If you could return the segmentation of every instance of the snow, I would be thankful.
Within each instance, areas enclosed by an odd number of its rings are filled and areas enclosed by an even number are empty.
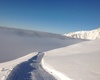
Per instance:
[[[10,74],[8,76],[6,80],[56,80],[55,77],[54,77],[48,73],[42,68],[41,64],[41,60],[45,53],[41,52],[38,53],[37,51],[38,54],[29,59],[28,60],[21,63],[14,67]]]
[[[47,51],[43,59],[45,63],[46,68],[47,66],[47,70],[50,74],[50,71],[52,71],[52,69],[57,71],[58,72],[53,73],[57,75],[62,78],[60,80],[100,80],[100,39],[98,39],[96,40],[84,42],[79,43],[65,47],[57,49],[51,50],[52,51]],[[56,73],[60,73],[59,72],[64,76],[60,76],[59,74]],[[66,79],[62,79],[65,77],[67,77],[70,79],[64,78]]]
[[[23,57],[10,61],[2,63],[0,63],[0,80],[6,80],[6,79],[11,71],[12,71],[15,66],[25,61],[26,61],[31,58],[37,54],[37,52],[33,52],[35,53],[31,53]]]
[[[81,31],[73,32],[66,34],[63,35],[71,37],[75,38],[88,39],[92,40],[100,38],[100,28],[97,29],[89,31]]]
[[[85,41],[87,40],[75,39],[71,38],[57,34],[50,33],[44,32],[35,31],[29,30],[13,29],[13,28],[0,27],[0,63],[8,61],[19,58],[20,57],[24,56],[30,53],[35,52],[41,51],[42,52],[58,48],[62,47],[76,43],[84,41]]]
[[[90,80],[100,80],[100,56],[100,39],[94,39],[99,37],[100,32],[99,34],[100,29],[93,30],[88,33],[88,32],[81,31],[76,33],[82,33],[82,34],[86,33],[85,35],[85,39],[83,40],[81,39],[67,37],[59,34],[55,34],[51,33],[43,32],[28,30],[15,29],[11,28],[0,27],[0,80],[6,80],[8,77],[8,80],[13,80],[13,78],[10,78],[14,71],[21,72],[21,73],[15,73],[18,78],[19,75],[17,74],[22,74],[23,70],[24,70],[24,68],[19,66],[20,65],[25,66],[23,63],[27,64],[27,67],[32,69],[30,72],[28,69],[28,73],[30,73],[33,80],[42,80],[40,79],[47,80]],[[86,39],[93,39],[90,41],[88,40],[84,40]],[[19,80],[22,79],[21,75],[19,79]],[[37,55],[37,57],[35,60],[35,55]],[[27,68],[25,71],[27,72]],[[84,35],[82,36],[83,38],[84,36]],[[19,69],[19,70],[16,69],[20,68]],[[24,79],[24,76],[22,75],[23,77]],[[27,78],[27,77],[25,78],[26,80]],[[44,55],[45,53],[45,57]]]
[[[54,69],[52,69],[54,68],[49,65],[43,60],[42,61],[42,65],[45,70],[50,74],[54,76],[57,80],[73,80],[69,78],[65,76],[65,75],[58,71]]]

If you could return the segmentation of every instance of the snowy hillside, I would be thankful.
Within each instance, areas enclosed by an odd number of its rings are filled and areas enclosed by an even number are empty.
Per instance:
[[[53,74],[54,75],[58,76],[60,79],[61,80],[100,80],[100,39],[97,39],[95,40],[83,42],[76,44],[70,46],[57,49],[49,51],[47,51],[45,57],[43,59],[43,65],[44,65],[49,67],[44,67],[48,72]]]
[[[66,34],[64,34],[64,35],[75,38],[88,39],[93,40],[99,38],[100,38],[100,28],[97,29],[89,31],[79,31]]]
[[[85,41],[80,39],[75,39],[67,37],[57,34],[50,33],[44,32],[35,31],[29,30],[16,29],[3,27],[0,27],[0,63],[6,61],[7,61],[21,57],[33,52],[44,51],[50,50],[53,49],[62,47],[72,44],[77,43],[83,41]]]
[[[100,80],[100,68],[99,70],[100,62],[100,57],[99,59],[100,53],[100,39],[93,40],[91,41],[83,39],[84,40],[80,39],[67,37],[59,34],[55,34],[51,33],[43,32],[28,30],[17,29],[2,27],[0,27],[0,80]],[[94,31],[95,33],[95,30],[91,30]],[[98,31],[100,30],[99,28]]]
[[[0,80],[56,80],[56,78],[48,73],[48,72],[45,71],[41,65],[41,60],[43,57],[45,53],[39,53],[41,52],[37,53],[39,52],[33,52],[35,53],[31,53],[25,56],[11,61],[3,63],[0,64]]]
[[[87,41],[75,44],[65,47],[52,50],[48,51],[44,53],[38,52],[31,53],[25,56],[18,59],[13,60],[8,62],[2,63],[0,63],[0,80],[25,80],[23,79],[32,80],[66,80],[100,80],[100,73],[99,75],[100,69],[99,70],[100,62],[100,57],[99,59],[100,53],[100,48],[99,50],[100,44],[100,39],[96,39],[98,40],[88,41]],[[41,62],[42,59],[42,64]]]

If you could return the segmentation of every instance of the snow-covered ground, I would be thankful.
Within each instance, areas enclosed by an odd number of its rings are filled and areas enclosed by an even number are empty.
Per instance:
[[[0,27],[0,80],[25,80],[23,79],[30,80],[100,80],[100,68],[99,70],[100,64],[100,57],[99,59],[100,53],[100,39],[98,39],[90,41],[72,38],[67,37],[62,35],[44,32],[34,31],[17,29]]]
[[[100,39],[98,39],[96,40],[83,42],[75,44],[61,48],[56,49],[45,52],[45,56],[43,58],[44,53],[42,53],[36,54],[39,52],[32,53],[27,55],[27,56],[11,61],[0,64],[0,67],[2,67],[0,73],[0,80],[13,80],[15,77],[15,80],[17,80],[24,79],[24,77],[29,80],[100,80],[100,68],[99,70],[100,64],[100,57],[99,59],[100,53]],[[38,56],[36,60],[34,60],[34,57],[36,55]],[[25,76],[26,75],[27,72],[31,74],[30,75],[28,74],[28,76]],[[32,68],[34,69],[30,70],[31,68],[30,66],[34,67]],[[42,66],[41,63],[41,58],[42,60]],[[33,79],[28,79],[28,78],[32,78]],[[20,76],[21,74],[22,76],[22,77]],[[33,59],[30,58],[32,58],[33,56]],[[10,76],[9,74],[10,72]],[[37,64],[38,63],[40,64]],[[26,70],[23,70],[24,69]],[[24,74],[23,73],[24,71]],[[5,79],[6,78],[8,79]]]
[[[47,51],[44,58],[43,59],[43,65],[45,65],[49,67],[43,68],[47,69],[47,71],[57,76],[58,73],[58,77],[62,80],[100,80],[100,39],[98,39],[96,40],[90,41],[78,43],[73,45],[57,49],[49,51]],[[62,74],[61,76],[59,75]],[[56,72],[57,71],[59,72]]]
[[[0,27],[0,63],[3,62],[12,60],[26,55],[33,52],[44,51],[46,51],[62,47],[76,43],[83,41],[85,41],[80,39],[75,39],[60,35],[61,34],[56,34],[44,32],[34,31],[28,30],[16,29],[10,28]]]
[[[31,53],[23,57],[10,61],[2,63],[0,63],[0,80],[6,80],[9,74],[13,69],[15,66],[23,62],[27,61],[31,58],[37,54],[37,52],[33,52],[35,53]]]
[[[96,29],[88,31],[81,31],[73,32],[66,34],[63,35],[71,37],[75,38],[88,39],[92,40],[100,38],[100,28]]]
[[[41,61],[45,53],[39,52],[39,53],[26,61],[23,62],[14,67],[10,74],[7,76],[6,80],[56,80],[56,78],[51,75],[44,70],[41,65]]]

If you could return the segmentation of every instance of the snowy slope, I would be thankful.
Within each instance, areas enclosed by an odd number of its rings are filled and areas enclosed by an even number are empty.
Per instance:
[[[33,52],[45,51],[53,49],[62,47],[76,43],[83,41],[85,40],[75,39],[63,36],[59,34],[55,34],[51,33],[43,32],[28,30],[17,29],[2,27],[0,27],[0,63],[6,61],[18,58],[26,55]]]
[[[98,39],[94,40],[85,42],[78,43],[73,45],[70,45],[70,46],[57,49],[45,52],[47,53],[43,59],[44,59],[43,61],[43,65],[49,66],[47,68],[43,67],[48,71],[53,74],[57,74],[60,79],[61,77],[61,80],[100,80],[100,39]],[[59,72],[56,72],[57,71]]]
[[[28,30],[16,29],[10,28],[0,27],[0,62],[6,61],[9,62],[0,63],[0,80],[21,80],[26,79],[35,80],[56,80],[57,77],[57,80],[99,80],[100,80],[100,68],[99,70],[100,62],[100,57],[99,59],[100,53],[100,39],[89,41],[78,39],[71,38],[57,34],[49,33],[45,32],[33,31]],[[44,53],[38,54],[38,56],[36,59],[35,56],[38,52],[39,51],[46,51],[45,58],[44,56],[43,58]],[[42,61],[42,67],[41,64],[41,59]],[[11,60],[13,61],[9,61],[7,60]],[[53,76],[55,76],[56,77],[54,78]],[[14,60],[13,60],[11,59],[16,59]],[[44,70],[45,68],[46,70],[46,71]],[[49,73],[49,74],[47,73],[48,71]],[[17,59],[14,58],[19,58]],[[31,79],[30,78],[31,75]]]
[[[25,76],[25,79],[29,78],[31,75],[32,79],[30,80],[42,80],[40,79],[47,80],[80,80],[100,80],[100,68],[99,70],[100,62],[100,57],[99,59],[100,53],[100,48],[99,50],[100,44],[100,39],[98,39],[96,40],[83,42],[75,44],[65,47],[56,49],[49,51],[46,52],[44,58],[43,56],[41,55],[45,53],[38,54],[38,56],[39,56],[35,62],[34,63],[34,59],[30,61],[30,59],[36,55],[38,53],[36,52],[29,54],[28,55],[18,59],[11,61],[3,63],[0,64],[0,80],[21,80],[19,79],[23,80],[24,78],[24,75],[27,75],[27,76]],[[40,66],[41,58],[43,57],[42,62],[42,67]],[[30,68],[31,65],[33,68],[30,72]],[[47,72],[44,71],[43,68],[46,69]],[[28,70],[28,75],[27,74],[25,74]],[[39,64],[35,63],[38,62],[39,62]],[[35,65],[36,67],[35,69],[34,67]],[[23,74],[23,69],[24,71],[24,73]],[[30,73],[32,74],[29,75],[29,73]],[[55,78],[52,77],[55,76]],[[9,75],[10,72],[10,77]],[[17,65],[18,64],[20,65]],[[27,64],[29,65],[26,65]],[[24,69],[25,68],[25,71]],[[50,74],[52,75],[49,75]]]
[[[24,62],[20,63],[13,68],[13,69],[7,77],[7,74],[4,74],[3,77],[2,76],[0,80],[3,78],[5,78],[2,80],[56,80],[56,78],[51,75],[44,70],[41,65],[41,60],[43,57],[45,53],[43,53],[39,52],[38,54],[34,56],[33,54],[32,56],[32,52],[30,55],[25,56],[27,60],[27,61],[22,61]],[[15,60],[14,62],[18,62],[19,59]],[[23,60],[22,57],[21,59]],[[31,58],[30,56],[31,54]],[[23,59],[25,60],[25,58]],[[11,63],[13,64],[15,63]],[[9,67],[8,68],[9,70]]]
[[[52,76],[52,75],[45,71],[41,65],[41,61],[45,53],[39,52],[33,52],[35,53],[31,53],[25,56],[11,61],[5,62],[0,64],[0,80],[57,80],[56,77]]]
[[[93,40],[99,38],[100,38],[100,28],[97,29],[89,31],[79,31],[66,34],[64,34],[64,35],[75,38],[88,39]]]
[[[31,53],[23,57],[21,57],[17,59],[10,61],[2,63],[0,63],[0,80],[6,80],[8,76],[14,68],[15,67],[17,67],[15,66],[23,62],[27,61],[31,58],[37,54],[37,52],[33,52],[35,53]]]

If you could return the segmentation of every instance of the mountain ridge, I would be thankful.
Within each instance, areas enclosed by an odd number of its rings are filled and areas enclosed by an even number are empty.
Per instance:
[[[74,38],[87,39],[92,40],[100,38],[100,28],[98,28],[93,30],[87,31],[79,31],[73,32],[66,34],[64,34],[65,36]]]

